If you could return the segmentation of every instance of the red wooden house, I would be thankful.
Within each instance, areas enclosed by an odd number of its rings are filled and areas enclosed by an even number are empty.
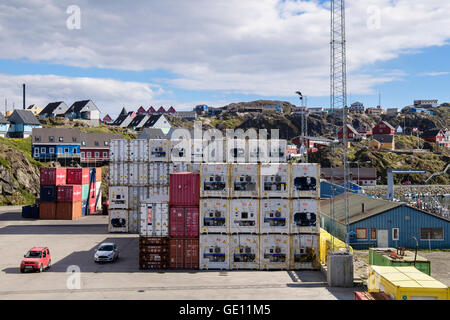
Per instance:
[[[148,110],[147,113],[150,115],[156,114],[156,111],[153,107],[152,105]]]
[[[385,121],[380,121],[373,129],[372,131],[373,135],[395,135],[395,128],[391,125]]]
[[[361,138],[361,136],[358,132],[352,125],[348,124],[347,125],[347,139],[350,141]],[[338,133],[338,139],[341,140],[343,139],[343,134],[344,128],[342,128]]]
[[[160,114],[165,114],[166,112],[166,111],[162,105],[158,110],[157,113]]]
[[[102,122],[105,124],[112,124],[113,122],[112,118],[108,115],[110,114],[108,114],[103,118]]]
[[[109,161],[109,146],[110,140],[117,139],[122,139],[122,135],[118,134],[104,133],[81,133],[81,144],[80,148],[81,158],[81,163],[100,163]]]
[[[175,114],[176,112],[176,111],[173,107],[172,105],[168,110],[167,113],[170,114]]]
[[[137,114],[144,114],[148,112],[142,107],[142,106],[137,110]]]
[[[421,137],[422,137],[423,140],[434,143],[440,144],[444,144],[445,142],[445,133],[443,130],[435,129],[433,130],[429,130],[424,132]]]

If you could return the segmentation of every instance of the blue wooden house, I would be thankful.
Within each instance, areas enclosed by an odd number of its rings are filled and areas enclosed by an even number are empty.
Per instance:
[[[80,131],[77,129],[63,128],[35,128],[32,133],[32,155],[34,159],[41,161],[49,161],[59,159],[80,159],[81,135]]]
[[[8,120],[10,124],[9,125],[7,133],[7,137],[14,138],[26,138],[30,136],[34,128],[41,128],[41,124],[32,112],[28,110],[16,109],[11,115]]]
[[[9,126],[9,122],[5,117],[4,115],[0,113],[0,137],[6,137],[7,135],[8,130]]]
[[[416,238],[420,249],[450,249],[449,219],[441,216],[412,207],[404,203],[387,201],[358,194],[348,193],[349,203],[348,232],[351,246],[356,249],[366,249],[370,247],[395,247],[416,248]],[[334,197],[334,219],[331,219],[331,199],[321,200],[320,209],[320,219],[321,227],[342,240],[346,240],[346,220],[344,208],[344,194]]]

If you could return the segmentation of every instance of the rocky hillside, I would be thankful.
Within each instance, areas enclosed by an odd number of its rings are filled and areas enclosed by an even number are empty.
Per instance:
[[[31,150],[30,139],[20,140],[22,139],[6,139],[0,138],[0,205],[11,205],[30,204],[34,203],[35,197],[39,195],[39,169],[41,164],[30,158]]]

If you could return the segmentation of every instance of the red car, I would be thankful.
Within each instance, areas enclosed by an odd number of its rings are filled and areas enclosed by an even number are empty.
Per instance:
[[[26,255],[25,254],[23,259],[20,265],[20,269],[21,273],[23,273],[28,270],[36,271],[41,272],[45,269],[50,268],[51,264],[51,257],[49,249],[46,247],[35,247],[30,249]]]

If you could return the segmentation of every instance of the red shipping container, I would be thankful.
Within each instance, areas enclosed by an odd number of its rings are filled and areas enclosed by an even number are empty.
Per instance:
[[[95,208],[96,210],[96,205],[95,200],[92,200],[89,204],[89,212],[90,214],[94,214],[96,212]]]
[[[169,236],[173,238],[198,238],[199,234],[199,207],[171,207],[169,215]]]
[[[40,173],[40,185],[43,186],[51,186],[62,185],[66,184],[66,168],[41,168]]]
[[[199,239],[170,239],[169,268],[174,269],[199,269]]]
[[[82,217],[82,204],[81,200],[76,202],[58,202],[56,205],[56,219],[59,220],[75,220]]]
[[[66,183],[69,185],[76,185],[89,184],[90,180],[90,169],[88,168],[70,168],[72,169],[67,169],[67,176]]]
[[[52,220],[56,219],[56,202],[41,202],[39,206],[39,219],[46,220]]]
[[[169,187],[169,205],[174,206],[199,206],[200,192],[200,178],[199,174],[195,173],[185,172],[177,173],[170,174]]]
[[[60,202],[81,202],[82,200],[82,186],[80,185],[66,185],[62,186],[57,186],[57,201]]]

